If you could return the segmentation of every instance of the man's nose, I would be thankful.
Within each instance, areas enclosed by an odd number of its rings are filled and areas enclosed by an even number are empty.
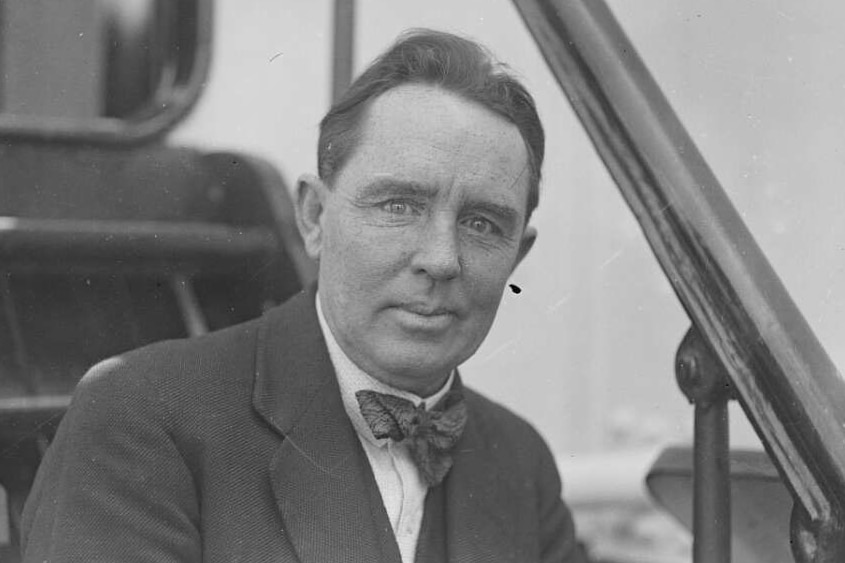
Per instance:
[[[415,271],[426,274],[434,280],[448,280],[458,276],[462,268],[457,230],[454,225],[448,225],[443,222],[435,222],[422,232],[413,260],[413,266]]]

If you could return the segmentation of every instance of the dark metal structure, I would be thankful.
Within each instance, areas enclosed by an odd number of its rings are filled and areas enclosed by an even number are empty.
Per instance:
[[[91,365],[107,357],[159,340],[197,335],[258,316],[267,308],[285,300],[314,278],[314,266],[307,257],[297,231],[288,189],[274,168],[256,157],[226,152],[209,152],[166,145],[163,134],[191,109],[205,81],[210,53],[211,3],[206,0],[188,0],[177,3],[150,0],[153,28],[141,32],[171,38],[160,54],[155,88],[118,90],[143,111],[117,118],[106,113],[87,122],[0,114],[0,484],[6,493],[7,514],[0,513],[0,562],[19,562],[17,546],[20,513],[38,464],[70,400],[75,385]],[[138,58],[127,51],[128,61]],[[132,48],[145,49],[141,41]]]

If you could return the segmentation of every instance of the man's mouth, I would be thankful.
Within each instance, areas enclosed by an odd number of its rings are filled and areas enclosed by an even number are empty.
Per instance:
[[[401,326],[415,333],[440,333],[451,327],[457,318],[455,310],[445,306],[418,302],[401,303],[394,308]]]
[[[403,303],[397,307],[408,312],[427,317],[431,317],[445,315],[455,315],[455,311],[447,307],[423,303]]]

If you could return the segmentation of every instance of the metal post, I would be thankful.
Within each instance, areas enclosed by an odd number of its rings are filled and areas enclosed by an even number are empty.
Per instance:
[[[727,397],[723,397],[708,406],[695,406],[694,481],[694,501],[693,530],[694,536],[693,555],[695,563],[730,563],[731,512],[730,499]]]
[[[345,91],[351,83],[354,64],[354,38],[355,16],[355,0],[335,0],[334,5],[333,65],[332,96],[332,103],[336,102]]]
[[[691,328],[685,336],[679,348],[676,359],[676,375],[680,388],[695,407],[693,491],[693,563],[731,563],[731,523],[729,455],[728,408],[730,388],[726,372],[712,354],[695,328]]]

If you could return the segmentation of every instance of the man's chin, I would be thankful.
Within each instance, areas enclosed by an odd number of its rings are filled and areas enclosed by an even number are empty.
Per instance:
[[[446,380],[451,372],[458,366],[461,360],[453,351],[443,346],[425,345],[421,343],[396,343],[388,349],[383,349],[381,365],[383,370],[382,377],[391,379],[387,383],[395,387],[413,392],[419,395],[423,396],[436,392]],[[423,393],[419,390],[431,391]]]

